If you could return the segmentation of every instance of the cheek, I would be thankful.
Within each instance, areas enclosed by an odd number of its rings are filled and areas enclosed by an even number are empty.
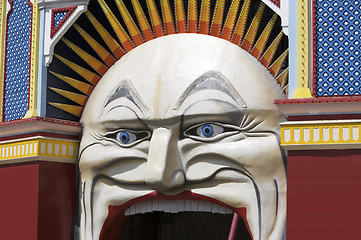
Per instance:
[[[259,137],[247,137],[241,140],[229,142],[221,142],[209,144],[202,144],[196,146],[190,151],[185,156],[187,175],[187,179],[196,179],[205,178],[213,174],[219,169],[226,167],[240,170],[245,172],[249,172],[253,179],[257,181],[260,179],[268,179],[273,181],[274,178],[283,178],[285,174],[285,169],[279,145],[275,136],[270,134],[269,136]],[[233,179],[233,177],[228,178]]]
[[[144,181],[144,177],[146,166],[146,161],[147,157],[146,150],[142,147],[142,143],[138,148],[122,148],[112,143],[107,143],[95,142],[93,144],[83,150],[79,160],[79,170],[82,175],[94,176],[102,174],[112,178],[118,181],[127,182],[140,182]]]
[[[280,147],[276,138],[274,135],[271,135],[266,137],[249,137],[243,140],[245,141],[239,143],[239,151],[233,156],[250,171],[254,177],[257,178],[262,175],[265,176],[270,176],[275,174],[280,171],[284,171],[285,167],[284,165]]]

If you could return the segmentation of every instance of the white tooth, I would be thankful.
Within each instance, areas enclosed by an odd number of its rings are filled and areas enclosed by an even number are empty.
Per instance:
[[[218,213],[219,211],[219,206],[216,204],[212,204],[212,213]]]
[[[222,206],[219,206],[219,213],[224,214],[226,213],[226,208]]]
[[[205,202],[205,212],[211,212],[212,210],[212,204],[207,202]]]
[[[135,212],[135,214],[141,213],[139,211],[140,209],[138,205],[139,204],[134,204]]]
[[[133,206],[130,206],[129,211],[129,215],[133,215],[136,214],[136,210],[135,205],[131,205]]]
[[[159,203],[159,201],[157,200],[153,200],[152,203],[152,211],[158,211]]]
[[[137,212],[140,213],[145,213],[146,211],[146,202],[141,202],[135,205],[137,205]]]
[[[171,201],[171,208],[170,212],[173,213],[177,213],[178,211],[178,201]]]
[[[165,200],[159,200],[159,203],[157,211],[164,211],[164,204]]]
[[[226,209],[225,213],[228,214],[233,214],[233,211],[227,208]]]
[[[205,202],[201,201],[199,201],[198,208],[199,213],[200,212],[204,212],[205,210]]]
[[[177,210],[179,212],[184,212],[185,201],[183,200],[178,200],[177,203],[178,203],[177,206],[178,207]]]
[[[198,211],[198,201],[194,201],[194,199],[191,203],[191,211],[196,211],[194,212]]]
[[[127,208],[124,214],[125,216],[129,216],[130,214],[130,210],[129,209],[131,208]]]
[[[169,212],[167,213],[171,212],[171,201],[165,200],[164,203],[164,212]]]
[[[152,201],[147,201],[146,204],[146,212],[152,212]]]
[[[191,211],[191,200],[185,200],[184,212],[185,211]]]

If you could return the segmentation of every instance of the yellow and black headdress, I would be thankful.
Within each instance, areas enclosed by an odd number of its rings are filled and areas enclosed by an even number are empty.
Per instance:
[[[230,41],[248,52],[267,68],[283,88],[287,89],[288,75],[287,61],[288,51],[287,42],[280,27],[278,16],[274,13],[260,0],[234,0],[230,1],[222,0],[213,1],[209,0],[176,0],[172,1],[166,0],[114,0],[109,1],[99,0],[90,2],[88,10],[74,25],[72,29],[62,38],[62,45],[55,49],[55,56],[64,66],[60,67],[56,62],[49,67],[50,78],[59,79],[66,84],[61,88],[50,82],[49,89],[54,92],[76,104],[58,103],[50,98],[48,98],[50,105],[67,112],[79,118],[85,104],[94,87],[109,68],[126,53],[147,41],[167,35],[182,33],[193,33],[210,35]]]

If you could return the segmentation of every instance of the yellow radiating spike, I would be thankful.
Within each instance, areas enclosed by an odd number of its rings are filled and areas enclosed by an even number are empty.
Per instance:
[[[114,55],[117,59],[119,59],[126,53],[124,50],[117,42],[106,30],[94,16],[88,11],[85,13],[89,20],[102,38]]]
[[[133,40],[137,47],[143,43],[143,37],[140,32],[136,24],[130,14],[123,1],[121,0],[115,0],[116,3],[119,11],[123,19],[130,34],[133,39]]]
[[[289,72],[289,68],[286,69],[276,78],[279,83],[280,83],[281,87],[285,87],[287,85],[288,81]]]
[[[77,24],[75,23],[74,22],[73,26],[85,40],[92,48],[98,55],[107,65],[109,67],[113,65],[115,63],[116,59],[103,47],[94,39],[84,30]]]
[[[175,13],[176,19],[177,33],[186,33],[186,20],[185,16],[184,5],[183,0],[175,0]]]
[[[140,4],[138,0],[132,0],[133,9],[134,9],[137,19],[143,33],[145,40],[148,41],[153,39],[153,33],[148,21]]]
[[[163,22],[165,29],[167,35],[176,33],[175,32],[174,25],[171,8],[168,0],[161,0],[161,6],[162,10]]]
[[[277,60],[269,67],[269,71],[270,71],[272,75],[276,77],[278,75],[288,56],[288,50],[289,49],[285,50]]]
[[[82,113],[83,109],[83,107],[74,105],[64,104],[58,103],[48,102],[48,104],[71,114],[75,116],[80,117]]]
[[[49,87],[50,89],[59,94],[77,103],[82,106],[85,106],[85,104],[88,99],[88,97],[84,95],[68,91],[56,88],[50,87]]]
[[[225,4],[225,0],[217,0],[216,6],[214,12],[212,20],[211,29],[211,35],[218,37],[220,36],[221,31],[223,23],[224,8]]]
[[[152,26],[154,30],[156,37],[159,37],[164,36],[163,28],[161,19],[160,18],[158,11],[154,2],[154,0],[145,0],[147,1],[147,5],[148,11],[151,21]]]
[[[189,0],[188,5],[188,26],[187,24],[188,32],[191,33],[197,33],[197,0]]]
[[[240,45],[243,39],[244,34],[248,17],[251,1],[252,0],[245,0],[243,4],[241,12],[237,21],[236,27],[231,41],[235,44],[238,45]]]
[[[202,0],[201,7],[200,17],[199,22],[199,33],[202,34],[209,34],[210,13],[210,5],[211,1],[209,0]]]
[[[250,27],[249,28],[241,45],[242,48],[249,52],[250,52],[254,43],[259,27],[263,13],[265,8],[265,5],[262,1],[254,17]]]
[[[251,53],[256,59],[260,59],[261,55],[262,55],[269,38],[271,34],[271,32],[273,28],[277,18],[277,14],[274,14],[264,30],[256,43]]]
[[[231,6],[228,12],[225,23],[222,33],[222,38],[227,39],[225,40],[230,40],[232,36],[233,29],[235,24],[236,18],[237,17],[240,4],[240,0],[232,0]]]
[[[68,84],[73,87],[77,89],[88,96],[91,94],[94,88],[94,86],[85,83],[75,79],[63,75],[50,71],[48,71],[52,74]]]
[[[99,5],[100,5],[102,10],[106,16],[109,22],[117,36],[119,40],[127,52],[133,49],[134,48],[134,44],[126,32],[117,19],[114,15],[113,13],[105,2],[104,0],[98,0]]]
[[[289,84],[287,84],[287,85],[282,88],[284,89],[282,89],[284,93],[288,96],[289,94]]]
[[[100,76],[78,65],[54,53],[54,56],[64,63],[66,65],[73,70],[82,77],[93,85],[96,85],[99,81],[101,78]]]
[[[261,58],[260,62],[266,67],[268,68],[272,62],[275,54],[278,48],[282,38],[283,34],[282,30],[267,49]]]
[[[71,49],[90,66],[97,72],[101,75],[104,75],[105,73],[108,69],[108,67],[89,54],[85,51],[80,48],[76,45],[71,42],[64,37],[61,40]]]

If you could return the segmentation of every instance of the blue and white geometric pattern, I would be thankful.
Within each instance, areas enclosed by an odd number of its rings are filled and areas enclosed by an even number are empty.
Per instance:
[[[62,21],[69,11],[64,11],[60,12],[55,12],[54,15],[54,28],[57,28],[60,22]]]
[[[12,0],[13,9],[8,18],[7,34],[6,38],[7,42],[5,52],[6,50],[6,58],[4,98],[4,104],[3,108],[4,112],[4,121],[8,121],[23,118],[28,109],[28,104],[30,69],[30,50],[31,30],[32,6],[28,4],[28,0]]]
[[[361,0],[317,0],[316,19],[317,41],[317,75],[316,92],[317,96],[361,95],[360,65],[361,61],[360,56],[360,40],[361,4]]]

